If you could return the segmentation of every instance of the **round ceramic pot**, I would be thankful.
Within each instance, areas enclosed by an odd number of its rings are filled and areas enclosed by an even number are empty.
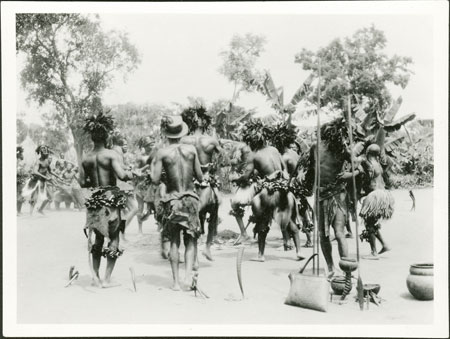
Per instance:
[[[345,272],[351,272],[356,270],[358,266],[358,263],[356,259],[346,257],[342,257],[339,262],[339,267]]]
[[[433,300],[434,296],[434,265],[431,263],[420,263],[418,264],[414,264],[410,266],[410,273],[408,276],[406,281],[408,290],[416,299],[421,300]]]
[[[330,283],[332,289],[335,295],[342,295],[343,292],[345,288],[345,277],[343,276],[339,276],[333,278]]]

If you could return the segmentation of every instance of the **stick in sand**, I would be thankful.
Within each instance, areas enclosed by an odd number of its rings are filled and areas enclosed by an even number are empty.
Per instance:
[[[234,246],[239,243],[239,241],[241,238],[241,233],[233,244],[233,246]],[[247,225],[245,227],[245,231],[246,231],[250,223],[250,219],[247,223]]]
[[[348,114],[347,118],[348,122],[348,128],[350,145],[351,161],[352,178],[353,190],[353,195],[355,211],[357,211],[357,202],[356,185],[355,178],[353,144],[353,139],[351,121],[351,99],[348,95]],[[356,243],[358,270],[357,292],[360,310],[364,310],[364,291],[362,279],[360,273],[360,265],[359,242],[359,238],[358,233],[359,235],[359,223],[357,214],[355,219],[356,229],[356,237],[355,235]]]
[[[73,282],[74,281],[78,278],[79,274],[78,272],[79,271],[75,272],[69,282],[64,286],[65,288],[71,285]]]
[[[135,279],[135,273],[133,268],[131,266],[129,269],[131,274],[132,284],[133,282],[134,291],[137,292],[136,284]]]
[[[245,299],[245,296],[243,288],[242,279],[242,272],[241,274],[242,268],[242,261],[245,248],[245,246],[242,246],[238,251],[237,259],[236,263],[237,267],[237,275],[240,289],[242,294],[242,298]]]

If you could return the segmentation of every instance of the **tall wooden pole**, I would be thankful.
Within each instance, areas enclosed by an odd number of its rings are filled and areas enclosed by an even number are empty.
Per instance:
[[[320,87],[321,83],[321,61],[319,58],[318,75],[318,87],[317,110],[317,136],[316,157],[316,161],[315,168],[316,166],[315,186],[316,190],[315,194],[316,200],[315,202],[316,204],[315,208],[316,212],[316,227],[314,228],[313,243],[313,253],[319,253],[320,235],[318,230],[320,223],[320,145],[321,141],[320,130],[320,99],[321,91]],[[313,258],[313,271],[317,274],[319,274],[319,254]]]
[[[355,220],[356,232],[356,251],[358,266],[358,271],[357,292],[360,309],[363,310],[364,304],[364,298],[363,285],[361,276],[360,271],[360,263],[359,240],[359,222],[357,212],[357,198],[356,185],[354,163],[354,150],[352,129],[351,118],[351,99],[349,94],[348,99],[348,115],[347,113],[348,129],[350,146],[351,158],[352,181],[353,187],[353,196],[355,212],[356,216]]]

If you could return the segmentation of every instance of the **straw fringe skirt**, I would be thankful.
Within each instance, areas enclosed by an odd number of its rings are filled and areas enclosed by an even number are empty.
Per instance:
[[[392,217],[394,210],[394,199],[391,193],[387,190],[383,190],[379,189],[371,192],[364,200],[361,208],[360,215],[363,219],[389,219]]]

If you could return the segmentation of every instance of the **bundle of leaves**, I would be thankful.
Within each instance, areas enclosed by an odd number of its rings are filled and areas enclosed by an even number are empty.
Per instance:
[[[243,127],[242,132],[242,140],[247,144],[248,144],[253,151],[256,151],[264,147],[267,143],[267,141],[271,139],[273,135],[273,129],[269,126],[263,124],[260,120],[252,119]]]
[[[297,133],[294,126],[290,126],[284,122],[279,123],[272,128],[272,134],[271,142],[273,146],[277,148],[280,153],[284,153],[285,149],[296,141]]]
[[[107,207],[118,208],[122,209],[126,207],[127,201],[127,194],[119,189],[118,187],[112,186],[105,186],[107,187],[95,188],[90,198],[86,200],[85,205],[89,210],[97,210],[103,207]]]
[[[198,106],[188,107],[183,110],[181,114],[183,120],[187,125],[189,129],[189,133],[192,134],[197,128],[201,127],[202,132],[206,132],[211,125],[212,117],[207,114],[204,106],[200,105]],[[199,125],[201,120],[201,126]]]
[[[85,132],[96,138],[101,139],[105,139],[111,134],[112,134],[115,129],[115,125],[114,118],[110,115],[104,114],[102,111],[100,114],[91,116],[85,119],[85,123],[83,127],[84,132]]]
[[[321,126],[321,139],[326,145],[329,151],[336,155],[338,159],[344,160],[348,158],[348,151],[350,142],[348,132],[348,123],[343,117],[339,117]],[[363,140],[362,136],[356,133],[357,128],[356,124],[354,120],[351,121],[352,127],[353,141],[354,143]]]

